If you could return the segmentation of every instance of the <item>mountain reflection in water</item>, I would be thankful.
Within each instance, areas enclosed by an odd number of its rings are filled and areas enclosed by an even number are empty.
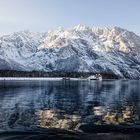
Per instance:
[[[1,81],[0,84],[0,129],[2,130],[21,129],[25,130],[26,129],[47,128],[63,128],[73,130],[77,130],[80,124],[95,124],[99,125],[104,124],[113,124],[117,125],[124,124],[139,124],[140,120],[140,81],[126,81],[120,80],[116,81],[110,80],[105,81]]]

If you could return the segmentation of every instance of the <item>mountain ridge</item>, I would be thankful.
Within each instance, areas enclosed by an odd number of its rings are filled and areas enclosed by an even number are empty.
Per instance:
[[[62,28],[59,28],[55,30],[49,31],[45,33],[38,33],[27,31],[23,31],[15,33],[11,35],[5,35],[0,37],[0,70],[11,70],[34,71],[32,70],[41,71],[65,71],[90,72],[101,73],[99,72],[113,73],[118,76],[124,78],[132,78],[130,79],[140,78],[140,37],[134,33],[122,28],[118,27],[102,28],[88,27],[84,25],[78,25],[74,27],[66,29]]]

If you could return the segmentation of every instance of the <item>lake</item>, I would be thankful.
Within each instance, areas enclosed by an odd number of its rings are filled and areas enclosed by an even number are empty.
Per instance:
[[[92,81],[65,81],[61,80],[53,81],[16,81],[0,81],[0,128],[1,132],[5,132],[16,131],[22,132],[26,131],[48,130],[53,128],[56,132],[57,129],[66,130],[74,132],[79,132],[84,131],[87,133],[85,129],[86,128],[82,129],[81,125],[92,125],[89,127],[96,126],[104,126],[108,125],[115,126],[139,126],[140,122],[140,81],[134,80],[114,80]],[[131,136],[127,135],[124,136],[123,134],[116,135],[116,137],[120,136],[123,139],[129,139],[133,138],[133,140],[138,139],[139,133]],[[88,127],[91,136],[92,132]],[[111,140],[111,135],[107,135]]]

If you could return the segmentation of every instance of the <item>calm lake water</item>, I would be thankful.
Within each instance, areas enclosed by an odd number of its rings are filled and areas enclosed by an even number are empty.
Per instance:
[[[106,80],[102,81],[0,81],[0,129],[5,131],[10,130],[26,130],[30,129],[32,130],[40,128],[64,128],[70,130],[77,130],[80,124],[95,124],[99,125],[104,124],[112,124],[116,125],[127,124],[131,125],[136,124],[140,124],[140,81],[126,80]]]

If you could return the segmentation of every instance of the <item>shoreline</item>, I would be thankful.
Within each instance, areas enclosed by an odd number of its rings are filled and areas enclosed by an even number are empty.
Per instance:
[[[15,80],[24,81],[28,80],[33,81],[31,80],[36,81],[55,81],[53,80],[58,81],[64,80],[63,78],[65,77],[0,77],[0,81],[14,81]],[[73,81],[74,80],[87,80],[85,79],[75,78],[71,78],[69,79]],[[68,80],[66,80],[64,81],[70,81]]]
[[[71,79],[67,79],[65,80],[65,77],[0,77],[0,81],[27,81],[25,80],[34,81],[63,81],[61,80],[65,81],[97,81],[112,80],[138,80],[136,79],[104,79],[100,80],[96,79],[95,80],[91,80],[84,78],[85,79],[81,78],[77,78],[67,77]]]
[[[17,130],[1,131],[0,134],[0,139],[5,140],[7,140],[12,139],[10,140],[18,139],[23,140],[27,139],[34,140],[48,139],[53,140],[57,139],[74,140],[108,140],[106,139],[116,140],[121,139],[121,140],[125,138],[125,140],[138,140],[140,136],[139,129],[139,127],[131,127],[129,126],[123,127],[119,129],[119,127],[114,126],[116,128],[112,131],[110,130],[113,126],[112,127],[110,126],[109,132],[104,129],[99,130],[99,128],[92,129],[92,131],[88,132],[88,133],[84,131],[74,131],[63,129],[48,128],[46,129],[40,128],[36,130]],[[94,127],[99,127],[101,128],[103,126],[96,126]],[[91,128],[92,127],[88,128],[91,129]],[[118,131],[115,131],[116,130]]]

